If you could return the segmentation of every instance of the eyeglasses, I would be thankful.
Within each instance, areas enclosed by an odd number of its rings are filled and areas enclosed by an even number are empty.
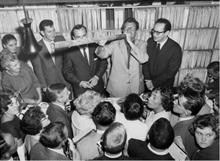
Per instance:
[[[153,29],[151,29],[151,33],[155,33],[159,35],[160,34],[167,32],[165,31],[157,31]]]

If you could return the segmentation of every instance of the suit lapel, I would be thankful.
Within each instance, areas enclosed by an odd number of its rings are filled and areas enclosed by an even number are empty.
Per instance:
[[[55,65],[52,59],[52,56],[50,54],[48,49],[43,40],[41,40],[42,48],[43,49],[42,52],[42,56],[46,59],[49,64],[54,65]]]
[[[83,64],[89,68],[89,67],[88,63],[86,59],[83,55],[83,53],[81,53],[81,51],[79,47],[77,47],[77,51],[79,52],[77,52],[79,56],[82,61]]]

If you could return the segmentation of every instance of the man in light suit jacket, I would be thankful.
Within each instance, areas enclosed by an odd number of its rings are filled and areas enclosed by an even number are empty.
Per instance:
[[[95,55],[95,51],[98,45],[94,44],[90,44],[88,45],[83,45],[75,47],[70,48],[70,49],[64,56],[63,73],[66,80],[72,85],[74,96],[78,97],[77,96],[85,92],[86,90],[91,89],[96,91],[102,94],[104,94],[104,83],[102,77],[106,70],[107,66],[107,60],[102,60]],[[71,31],[71,35],[73,39],[85,38],[87,34],[87,30],[85,26],[81,25],[75,25]]]
[[[107,85],[107,90],[109,94],[113,97],[125,97],[131,93],[135,93],[139,94],[144,91],[144,83],[142,71],[142,64],[148,61],[148,56],[146,52],[146,43],[136,38],[136,34],[139,27],[139,23],[133,18],[129,18],[124,21],[122,27],[122,31],[126,36],[126,40],[120,40],[114,41],[109,44],[104,45],[105,41],[99,41],[100,46],[96,53],[99,57],[104,59],[110,57],[112,62],[111,67],[110,73]]]
[[[182,56],[182,51],[180,45],[176,42],[168,37],[169,34],[171,29],[171,25],[169,21],[166,19],[161,18],[157,20],[151,32],[152,32],[152,37],[148,39],[147,44],[147,52],[149,56],[149,61],[143,65],[143,72],[146,86],[150,90],[157,87],[172,87],[175,79],[175,76],[181,64]]]
[[[64,37],[62,36],[56,36],[55,33],[55,29],[53,24],[53,20],[46,19],[42,21],[41,22],[39,26],[40,32],[43,38],[38,42],[42,47],[41,51],[31,60],[33,67],[33,69],[37,77],[43,88],[50,86],[51,84],[58,83],[63,83],[67,85],[67,83],[64,78],[62,74],[63,59],[63,55],[62,51],[56,50],[55,49],[54,42],[60,41],[64,41]]]

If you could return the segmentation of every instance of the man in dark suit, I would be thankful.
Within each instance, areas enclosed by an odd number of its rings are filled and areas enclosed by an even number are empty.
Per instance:
[[[147,44],[147,52],[149,56],[149,58],[148,62],[143,65],[143,71],[145,82],[146,85],[149,90],[151,90],[156,87],[172,87],[175,79],[175,76],[181,64],[182,56],[182,51],[180,45],[176,42],[168,37],[169,34],[171,29],[171,25],[169,21],[166,19],[161,18],[156,21],[156,22],[151,32],[152,32],[152,37],[148,39]]]
[[[65,104],[68,103],[70,94],[70,92],[64,84],[58,83],[56,84],[52,84],[48,89],[46,93],[48,98],[49,99],[51,103],[50,103],[48,108],[46,112],[50,121],[53,122],[61,122],[65,124],[67,128],[68,132],[68,136],[69,138],[73,138],[73,134],[71,126],[71,112],[68,112],[66,108],[65,109]]]
[[[65,83],[67,86],[67,83],[64,78],[62,74],[63,58],[61,51],[57,50],[55,50],[54,42],[60,41],[64,41],[64,37],[62,36],[56,36],[55,33],[55,29],[53,23],[53,21],[48,19],[44,19],[46,20],[41,21],[39,26],[40,32],[40,33],[43,38],[38,42],[42,47],[41,51],[32,59],[32,63],[34,71],[43,88],[50,86],[51,84],[58,83]]]
[[[81,94],[85,92],[86,90],[91,89],[96,91],[102,94],[104,94],[104,83],[102,77],[106,70],[107,66],[107,60],[98,58],[95,53],[97,46],[96,44],[90,44],[88,45],[83,45],[75,47],[70,48],[69,52],[66,54],[64,54],[64,56],[63,73],[65,78],[72,86],[74,94],[76,97]],[[81,25],[75,25],[71,31],[71,35],[73,39],[79,39],[85,38],[87,34],[87,30],[85,26]]]

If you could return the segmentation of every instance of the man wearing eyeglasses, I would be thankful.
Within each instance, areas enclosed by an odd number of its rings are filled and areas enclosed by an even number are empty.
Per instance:
[[[175,79],[175,76],[181,64],[182,56],[182,50],[179,44],[170,38],[168,36],[171,30],[171,24],[167,19],[161,18],[156,21],[156,22],[151,32],[152,36],[152,37],[148,39],[147,44],[147,52],[149,56],[149,61],[144,64],[143,67],[143,71],[146,87],[150,90],[151,90],[156,87],[172,87]]]

